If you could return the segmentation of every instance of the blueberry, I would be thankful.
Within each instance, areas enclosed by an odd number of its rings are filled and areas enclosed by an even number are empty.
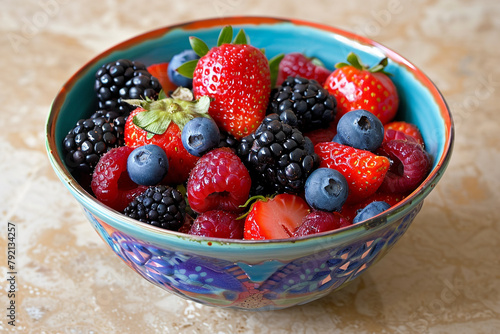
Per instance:
[[[348,195],[348,185],[344,176],[339,172],[333,169],[327,168],[317,168],[307,179],[305,185],[305,197],[308,204],[314,209],[326,211],[339,211],[346,200]]]
[[[353,221],[353,224],[358,223],[373,217],[377,215],[390,208],[389,204],[383,201],[374,201],[369,204],[362,209],[358,211]]]
[[[212,149],[218,146],[220,139],[220,132],[218,127],[214,121],[210,118],[202,117],[196,117],[188,122],[184,127],[182,131],[181,137],[183,145],[190,154],[200,157]]]
[[[185,50],[180,53],[173,56],[168,66],[168,76],[171,82],[177,86],[180,86],[188,88],[192,88],[192,79],[183,76],[176,71],[178,67],[188,61],[197,59],[201,58],[192,50]]]
[[[338,141],[342,144],[354,147],[355,148],[374,152],[382,143],[384,136],[384,127],[380,120],[373,114],[368,111],[361,109],[346,113],[339,121],[337,127]]]
[[[150,186],[158,184],[165,176],[168,170],[168,159],[166,154],[162,148],[156,145],[151,144],[138,147],[131,152],[127,160],[127,171],[132,181],[140,185]]]

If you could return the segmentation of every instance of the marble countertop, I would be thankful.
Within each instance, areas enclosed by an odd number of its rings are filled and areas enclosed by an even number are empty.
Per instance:
[[[500,2],[487,0],[453,0],[295,1],[194,0],[177,2],[150,0],[146,2],[109,0],[86,2],[78,0],[2,0],[0,4],[2,58],[0,144],[0,245],[0,332],[7,333],[396,333],[498,333],[500,328],[500,215],[497,209],[500,196],[499,112],[500,96],[499,42],[500,38]],[[83,215],[81,209],[53,173],[46,155],[44,143],[44,126],[51,102],[64,82],[84,63],[108,47],[140,33],[163,26],[195,19],[234,15],[262,15],[297,18],[336,26],[371,38],[397,51],[421,68],[439,87],[453,112],[456,128],[456,139],[453,157],[447,171],[408,231],[388,255],[364,275],[346,288],[310,304],[276,312],[244,312],[206,307],[168,294],[134,274],[104,244]],[[7,228],[13,224],[17,227],[16,248],[16,327],[8,325],[9,289]]]

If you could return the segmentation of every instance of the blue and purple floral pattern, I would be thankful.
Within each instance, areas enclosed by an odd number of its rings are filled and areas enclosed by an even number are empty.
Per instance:
[[[317,251],[310,255],[289,261],[274,259],[258,263],[232,262],[211,257],[179,252],[144,242],[112,228],[85,210],[87,216],[98,233],[121,259],[148,281],[179,296],[209,305],[235,308],[260,310],[279,309],[305,303],[319,298],[340,288],[363,273],[367,268],[381,258],[397,241],[405,232],[422,206],[422,202],[397,222],[376,230],[365,238],[349,244],[335,247],[326,244],[318,244]]]

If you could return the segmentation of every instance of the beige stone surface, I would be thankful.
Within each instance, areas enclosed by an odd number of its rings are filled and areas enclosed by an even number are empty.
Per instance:
[[[500,333],[500,215],[498,209],[500,194],[499,108],[500,102],[500,2],[492,0],[456,0],[295,1],[193,0],[189,1],[75,0],[1,0],[0,5],[0,97],[2,102],[0,129],[0,333],[377,333]],[[367,36],[397,51],[421,68],[440,88],[453,112],[457,134],[453,157],[445,176],[427,199],[422,210],[407,233],[385,258],[354,283],[339,292],[307,305],[276,312],[254,313],[211,308],[180,299],[153,286],[135,274],[108,249],[85,219],[80,208],[54,174],[46,156],[44,144],[44,125],[51,101],[65,81],[85,62],[112,45],[148,30],[189,20],[230,15],[263,15],[298,18],[332,25]],[[8,325],[7,222],[16,223],[17,231],[17,262],[16,327]]]

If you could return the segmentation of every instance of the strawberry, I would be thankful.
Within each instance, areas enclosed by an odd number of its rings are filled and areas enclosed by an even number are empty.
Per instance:
[[[137,107],[127,119],[124,135],[125,137],[125,144],[130,147],[134,148],[148,144],[154,144],[162,147],[168,158],[169,166],[169,170],[162,183],[169,184],[179,184],[187,180],[189,173],[199,158],[188,153],[182,144],[181,135],[183,127],[187,122],[195,117],[209,117],[207,113],[210,102],[207,96],[195,101],[188,101],[175,98],[167,98],[155,101],[135,100],[127,100],[127,103],[131,104]]]
[[[332,72],[325,82],[324,87],[337,99],[338,105],[338,111],[336,117],[337,122],[346,112],[358,109],[364,109],[369,111],[376,115],[384,125],[393,119],[397,112],[399,104],[399,98],[396,87],[389,76],[390,74],[384,70],[388,63],[388,59],[384,58],[376,65],[370,68],[362,63],[356,54],[351,52],[347,57],[348,63],[340,63],[336,64],[336,70]]]
[[[387,132],[388,129],[390,129],[402,132],[407,135],[415,139],[420,145],[424,145],[424,142],[421,134],[417,126],[411,123],[403,121],[394,121],[384,125],[384,130]]]
[[[262,51],[248,44],[246,34],[241,30],[231,44],[233,34],[231,26],[226,26],[221,32],[216,46],[209,50],[208,46],[202,41],[194,36],[189,38],[194,51],[202,58],[198,60],[187,61],[176,70],[181,74],[193,78],[193,90],[195,97],[208,96],[213,100],[210,105],[209,114],[221,129],[239,139],[253,132],[261,122],[265,115],[269,99],[271,87],[271,79],[270,64]]]
[[[284,56],[279,65],[279,69],[277,81],[277,85],[280,85],[288,76],[301,77],[310,80],[316,80],[319,84],[323,85],[327,77],[330,75],[331,71],[325,68],[323,64],[316,58],[307,58],[304,54],[297,52],[292,52]]]
[[[319,143],[315,147],[315,152],[320,156],[320,167],[326,167],[334,169],[340,172],[347,180],[349,187],[349,194],[346,203],[358,202],[372,195],[381,185],[390,166],[390,162],[388,158],[383,156],[378,156],[371,152],[332,142]]]
[[[162,62],[164,63],[159,63],[151,65],[147,67],[148,72],[153,76],[158,79],[164,93],[169,95],[173,91],[177,88],[170,80],[168,76],[168,69],[169,63],[167,62]]]
[[[255,202],[245,220],[244,233],[244,239],[251,240],[282,239],[292,237],[297,229],[302,223],[303,218],[311,211],[304,199],[296,195],[288,194],[279,194],[272,198],[260,199]]]

